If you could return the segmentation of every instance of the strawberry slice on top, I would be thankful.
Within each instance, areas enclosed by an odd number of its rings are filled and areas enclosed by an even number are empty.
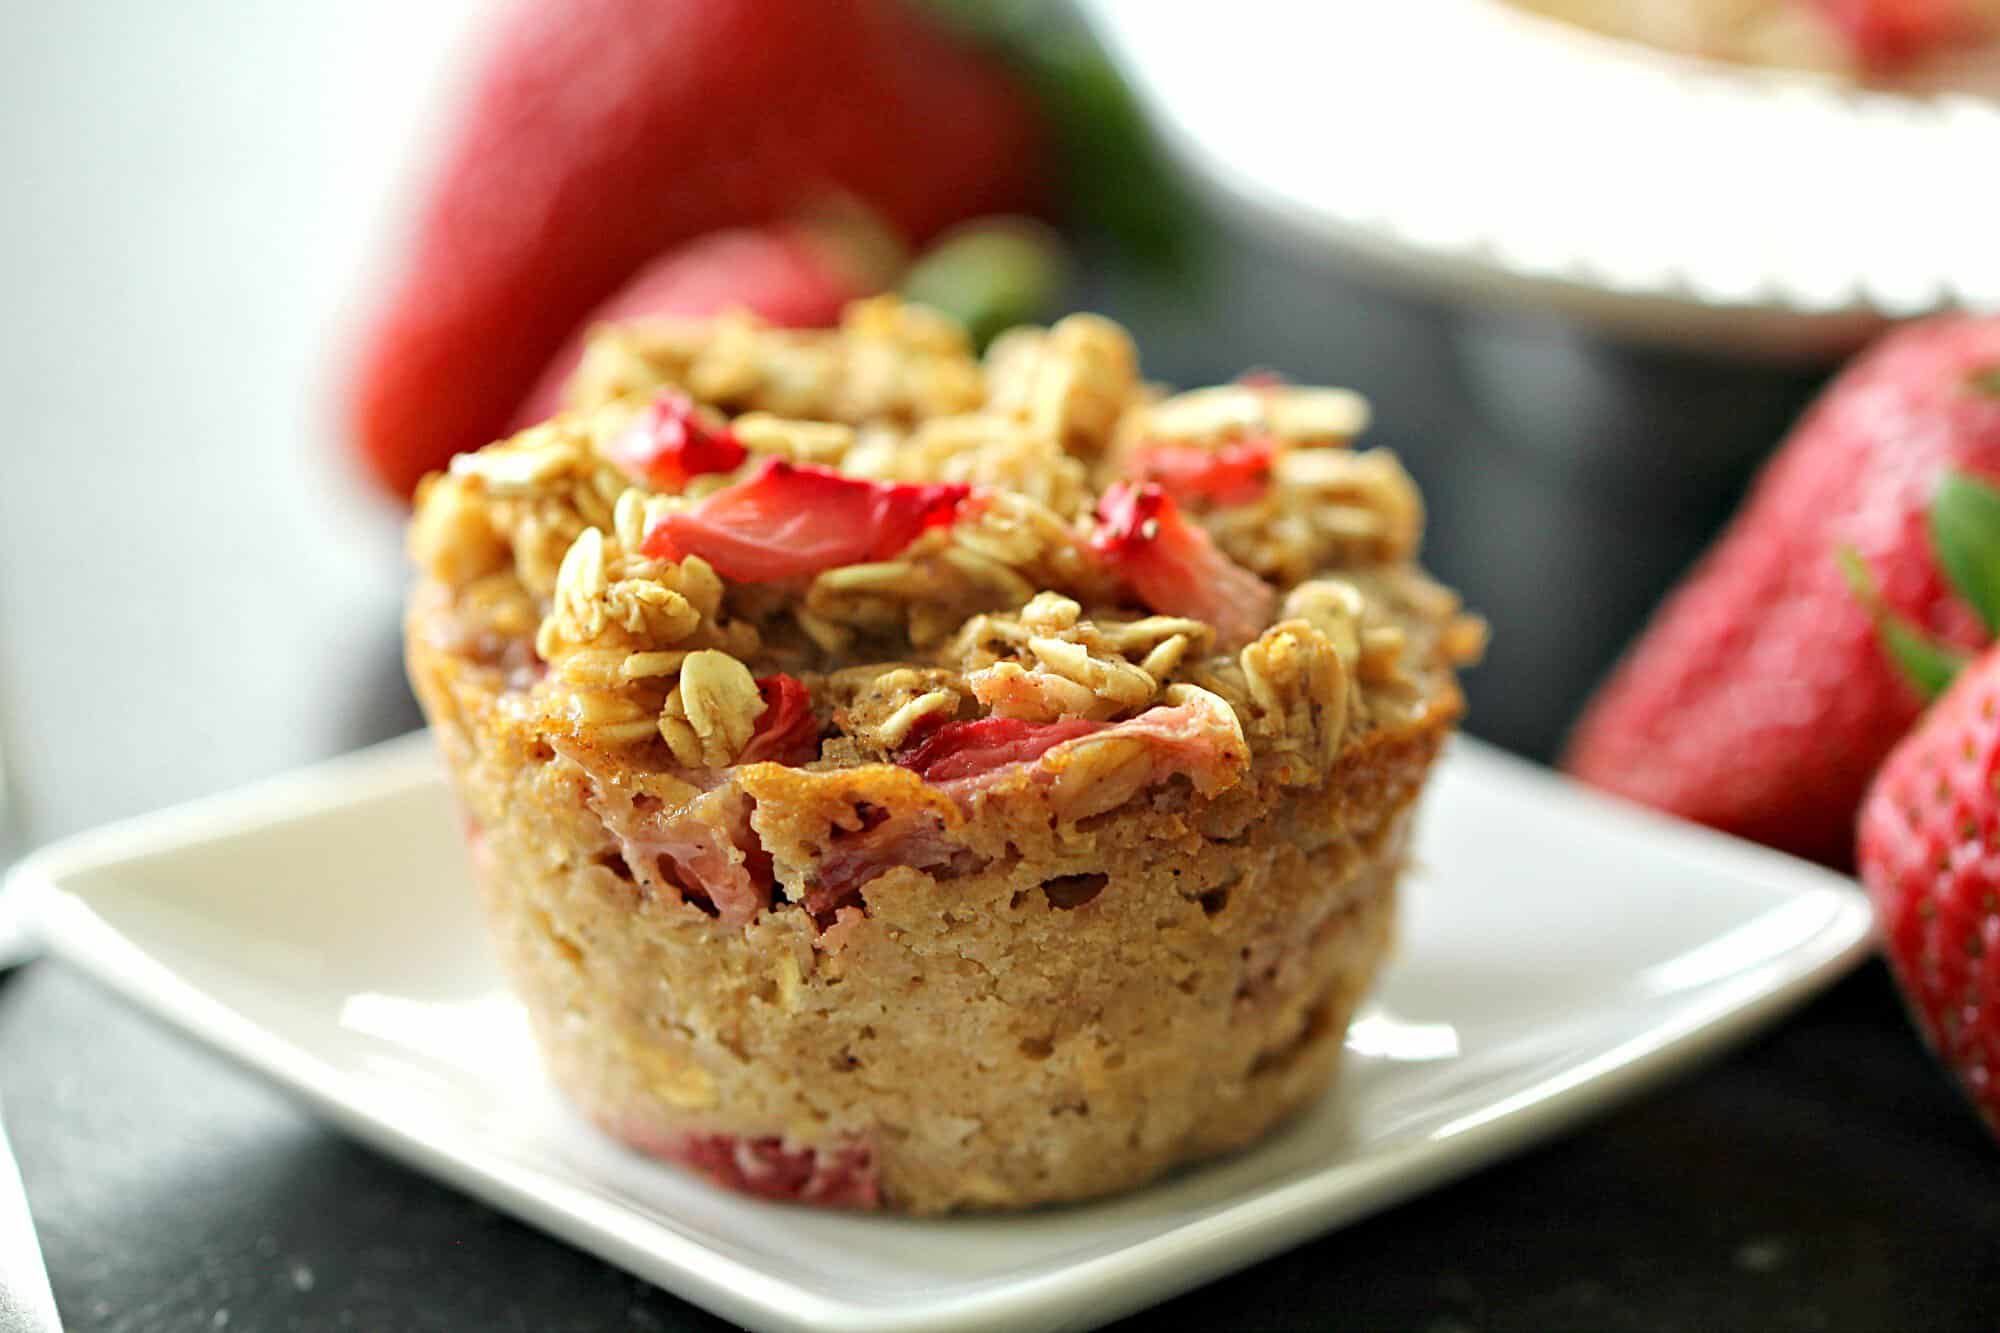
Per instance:
[[[1275,458],[1275,448],[1269,438],[1252,437],[1212,449],[1196,445],[1162,443],[1142,446],[1133,452],[1128,468],[1135,478],[1156,483],[1177,500],[1185,503],[1202,502],[1225,506],[1252,503],[1266,490]]]
[[[1142,602],[1157,612],[1203,620],[1214,626],[1220,648],[1233,649],[1256,637],[1270,622],[1276,598],[1274,590],[1255,574],[1229,559],[1201,526],[1186,519],[1173,496],[1157,483],[1121,481],[1110,485],[1101,498],[1089,544],[1094,554],[1127,582]]]
[[[696,476],[732,471],[744,461],[748,452],[727,427],[713,428],[703,421],[690,397],[672,390],[660,393],[634,421],[604,448],[611,461],[629,476],[662,491],[681,491]]]
[[[673,560],[699,555],[724,577],[742,583],[773,582],[851,564],[891,559],[929,528],[951,525],[972,489],[968,485],[892,483],[850,478],[830,469],[770,459],[750,478],[716,492],[690,507],[661,515],[648,531],[641,548],[650,557]]]

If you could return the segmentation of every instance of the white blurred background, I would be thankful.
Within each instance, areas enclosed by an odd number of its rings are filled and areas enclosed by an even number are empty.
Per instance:
[[[395,512],[362,487],[335,444],[329,380],[346,342],[345,314],[399,216],[395,200],[447,95],[462,36],[483,0],[343,0],[329,5],[236,0],[68,0],[0,6],[0,284],[6,314],[0,344],[0,739],[17,827],[30,843],[248,779],[351,744],[369,725],[352,710],[379,709],[402,577]]]

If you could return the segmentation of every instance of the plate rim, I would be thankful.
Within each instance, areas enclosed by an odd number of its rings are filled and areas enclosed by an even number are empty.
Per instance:
[[[1545,769],[1463,736],[1451,743],[1454,759],[1466,772],[1540,786],[1628,828],[1752,865],[1792,899],[1823,902],[1827,915],[1807,937],[1764,967],[1693,1001],[1682,1011],[1514,1093],[1461,1129],[1400,1144],[1247,1194],[1163,1233],[1054,1269],[990,1281],[936,1300],[890,1305],[837,1297],[736,1259],[544,1165],[520,1164],[424,1107],[381,1095],[178,973],[97,912],[79,879],[270,823],[286,822],[443,781],[427,733],[419,732],[248,786],[86,832],[32,853],[9,872],[4,891],[26,893],[53,953],[155,1015],[292,1093],[349,1134],[481,1201],[723,1316],[756,1328],[802,1333],[908,1333],[1010,1327],[1088,1327],[1150,1305],[1464,1175],[1625,1101],[1705,1056],[1734,1045],[1793,1009],[1856,965],[1872,946],[1872,914],[1858,886],[1817,866],[1591,792]]]
[[[1491,221],[1446,238],[1432,235],[1409,214],[1360,204],[1345,210],[1318,205],[1229,157],[1221,137],[1200,132],[1172,95],[1181,82],[1150,68],[1131,30],[1149,15],[1144,0],[1079,0],[1086,23],[1134,92],[1157,136],[1204,194],[1295,250],[1314,240],[1363,261],[1383,279],[1435,293],[1449,293],[1474,306],[1524,314],[1552,312],[1643,341],[1713,351],[1719,348],[1778,363],[1823,361],[1846,353],[1890,322],[1935,313],[1992,308],[2000,269],[1987,274],[1974,292],[1949,270],[1932,272],[1921,300],[1886,294],[1859,268],[1849,273],[1839,300],[1799,290],[1771,269],[1761,269],[1751,289],[1718,290],[1713,273],[1737,268],[1747,250],[1718,265],[1713,255],[1666,254],[1641,278],[1606,260],[1602,245],[1575,245],[1554,259],[1516,254],[1517,229]],[[2000,127],[2000,97],[1948,87],[1873,85],[1814,70],[1734,64],[1620,39],[1495,0],[1424,0],[1478,16],[1484,26],[1473,36],[1516,44],[1525,52],[1563,52],[1600,76],[1622,70],[1681,87],[1686,105],[1725,96],[1755,107],[1803,97],[1838,107],[1832,119],[1858,138],[1873,119],[1950,113],[1979,122],[1974,144],[1992,144]],[[1327,31],[1366,44],[1369,19],[1328,19]],[[1444,95],[1414,68],[1409,81],[1424,98]],[[1398,46],[1378,43],[1373,54],[1394,59]],[[1436,19],[1447,24],[1460,15],[1443,11]]]

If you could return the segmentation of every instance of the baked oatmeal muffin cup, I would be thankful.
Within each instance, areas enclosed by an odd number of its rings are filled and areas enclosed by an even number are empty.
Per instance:
[[[917,1212],[1016,1207],[1102,1195],[1253,1141],[1326,1090],[1347,1026],[1389,949],[1413,803],[1462,706],[1451,668],[1477,656],[1482,628],[1414,564],[1422,505],[1394,458],[1349,447],[1366,410],[1351,394],[1258,381],[1168,397],[1143,383],[1124,332],[1089,315],[1006,335],[976,361],[958,329],[885,299],[856,306],[838,331],[773,331],[746,317],[606,329],[594,340],[562,417],[458,461],[421,490],[411,544],[422,573],[407,615],[409,672],[451,771],[498,949],[556,1083],[587,1116],[627,1144],[767,1198]]]

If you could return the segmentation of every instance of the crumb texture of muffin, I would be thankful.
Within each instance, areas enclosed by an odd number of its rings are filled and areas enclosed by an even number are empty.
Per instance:
[[[913,1212],[1013,1208],[1105,1194],[1254,1141],[1329,1086],[1349,1021],[1388,952],[1413,803],[1463,704],[1452,670],[1478,657],[1484,627],[1415,564],[1423,511],[1414,483],[1389,453],[1354,449],[1367,407],[1347,391],[1295,387],[1268,376],[1174,395],[1144,382],[1125,331],[1089,314],[1005,334],[977,359],[959,329],[924,310],[883,298],[854,305],[838,330],[776,330],[745,316],[604,328],[592,339],[561,416],[456,461],[421,486],[409,541],[420,575],[406,615],[408,669],[449,767],[499,951],[556,1083],[582,1112],[625,1143],[766,1198]]]

